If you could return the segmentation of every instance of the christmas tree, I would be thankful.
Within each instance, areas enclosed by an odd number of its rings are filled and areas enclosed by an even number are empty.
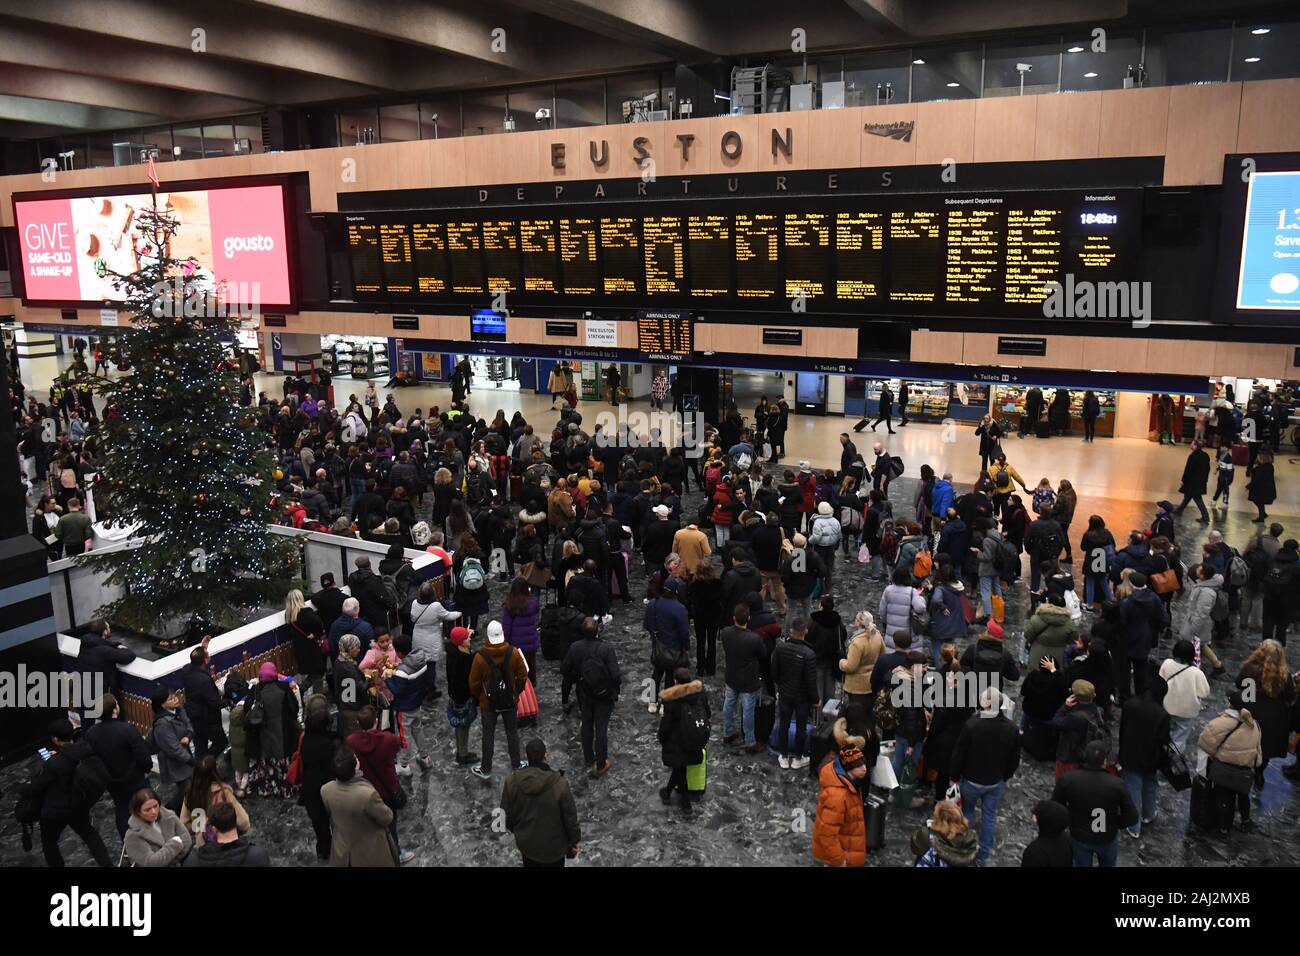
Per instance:
[[[132,328],[122,336],[121,349],[132,372],[116,380],[101,380],[96,388],[104,395],[102,478],[96,486],[96,503],[119,526],[132,527],[140,546],[85,555],[83,562],[125,589],[123,596],[99,609],[98,614],[144,633],[173,634],[188,621],[226,629],[246,623],[248,613],[282,599],[298,583],[298,555],[293,541],[267,530],[274,518],[275,490],[270,481],[276,464],[252,411],[237,406],[237,365],[228,358],[226,343],[235,337],[238,315],[231,313],[225,289],[207,284],[191,259],[184,262],[170,257],[179,222],[153,193],[152,207],[136,211],[134,242],[135,272],[116,273],[97,260],[96,271],[111,281],[121,297],[120,310],[131,316]]]

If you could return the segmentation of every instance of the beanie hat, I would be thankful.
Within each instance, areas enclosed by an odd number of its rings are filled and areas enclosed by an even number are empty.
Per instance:
[[[1005,636],[1004,628],[995,620],[991,618],[987,621],[986,629],[989,637],[999,640],[1002,640]]]
[[[865,757],[859,743],[863,743],[862,738],[858,737],[851,737],[846,739],[845,745],[840,749],[838,754],[841,766],[846,773],[857,767],[865,765]]]
[[[450,640],[453,645],[459,646],[469,641],[471,633],[469,629],[463,626],[458,626],[451,629]]]
[[[487,639],[489,644],[498,645],[504,643],[505,639],[502,624],[498,621],[492,621],[488,624],[487,631]]]
[[[269,660],[263,662],[259,668],[258,675],[259,681],[264,683],[276,681],[278,676],[277,668],[274,662]]]
[[[1071,693],[1079,702],[1086,703],[1091,703],[1095,698],[1095,687],[1092,682],[1082,679],[1074,681],[1070,686]]]
[[[818,514],[827,516],[832,515],[832,505],[828,502],[824,501],[818,504]]]
[[[1148,584],[1148,579],[1146,575],[1140,572],[1134,572],[1130,574],[1129,581],[1136,588],[1145,588]]]

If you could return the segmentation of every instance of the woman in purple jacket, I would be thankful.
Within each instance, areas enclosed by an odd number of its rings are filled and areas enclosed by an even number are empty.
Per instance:
[[[501,621],[506,641],[521,652],[525,658],[533,685],[537,687],[539,676],[535,664],[537,652],[540,646],[539,629],[539,603],[536,597],[532,596],[527,582],[521,578],[514,578],[504,603]]]

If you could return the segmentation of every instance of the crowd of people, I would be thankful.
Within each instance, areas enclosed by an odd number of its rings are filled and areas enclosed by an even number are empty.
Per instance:
[[[1159,784],[1192,791],[1192,815],[1209,833],[1248,828],[1268,762],[1286,759],[1300,713],[1284,646],[1300,600],[1300,545],[1275,521],[1233,549],[1216,530],[1203,545],[1180,543],[1174,504],[1160,501],[1149,525],[1115,535],[1098,514],[1075,522],[1079,499],[1069,480],[1025,482],[993,428],[979,432],[983,472],[968,491],[924,463],[904,495],[890,489],[906,467],[879,442],[865,455],[842,433],[839,469],[784,465],[785,400],[760,404],[753,429],[732,407],[695,457],[627,430],[586,427],[569,380],[553,381],[554,423],[476,414],[467,376],[446,408],[402,410],[371,384],[335,409],[329,388],[297,379],[281,401],[244,390],[281,462],[276,474],[287,524],[387,545],[377,568],[362,554],[344,582],[325,574],[315,594],[292,593],[285,607],[298,673],[263,663],[251,682],[235,673],[214,681],[204,645],[193,648],[181,698],[160,689],[147,741],[123,726],[116,700],[87,732],[51,727],[51,754],[27,788],[49,864],[59,864],[58,835],[71,827],[101,864],[110,859],[88,816],[102,794],[113,799],[126,860],[136,866],[265,864],[268,856],[249,839],[243,799],[295,799],[306,809],[320,858],[339,866],[399,865],[415,855],[401,845],[398,822],[409,798],[404,781],[433,766],[428,740],[447,733],[459,765],[484,782],[496,781],[498,724],[508,751],[500,803],[526,865],[562,865],[579,853],[581,808],[540,737],[526,738],[539,713],[538,683],[559,681],[561,708],[576,715],[587,773],[595,780],[618,771],[610,755],[609,718],[625,701],[630,650],[610,638],[619,625],[645,635],[635,653],[649,658],[665,803],[695,813],[711,743],[817,778],[819,794],[810,856],[824,865],[863,865],[879,837],[884,802],[933,812],[911,839],[918,867],[985,865],[996,848],[999,804],[1023,757],[1053,766],[1054,786],[1033,808],[1039,836],[1024,853],[1024,865],[1115,865],[1121,830],[1135,840],[1156,823]],[[81,530],[56,533],[75,513],[77,480],[95,458],[93,429],[76,442],[65,432],[37,465],[63,455],[73,492],[39,500],[32,533],[68,554]],[[1209,471],[1197,442],[1183,479],[1184,506],[1205,493]],[[441,576],[422,580],[403,555],[415,547],[441,559]],[[1238,674],[1228,674],[1218,655],[1226,644],[1255,641]],[[1028,592],[1022,641],[1008,633],[1010,596]],[[867,580],[884,589],[870,607],[847,605]],[[1254,489],[1271,466],[1263,449],[1248,464]],[[156,754],[161,787],[146,782]]]

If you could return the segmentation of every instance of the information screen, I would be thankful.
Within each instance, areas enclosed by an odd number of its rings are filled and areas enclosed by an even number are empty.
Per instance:
[[[638,350],[650,357],[669,361],[689,357],[693,351],[693,330],[690,313],[686,311],[643,311],[638,313]]]
[[[1236,307],[1242,309],[1281,311],[1300,311],[1300,171],[1265,172],[1256,170],[1248,183],[1240,269],[1237,288]]]
[[[1135,278],[1140,217],[1140,189],[1106,191],[1068,191],[683,200],[559,207],[431,212],[390,211],[345,215],[355,297],[361,301],[411,305],[466,303],[484,307],[495,290],[510,293],[512,306],[584,306],[649,303],[672,309],[697,308],[702,300],[719,310],[761,307],[831,313],[1041,316],[1051,283],[1122,282]],[[1291,199],[1296,173],[1291,180],[1255,185],[1260,210],[1250,220],[1286,239],[1294,228],[1300,258],[1300,198]],[[1274,298],[1291,294],[1300,309],[1300,277],[1290,293],[1281,292],[1300,271],[1300,261],[1295,270],[1279,268],[1259,280]],[[1274,264],[1273,249],[1292,248],[1268,235],[1265,262]],[[1249,244],[1245,261],[1256,254]]]

